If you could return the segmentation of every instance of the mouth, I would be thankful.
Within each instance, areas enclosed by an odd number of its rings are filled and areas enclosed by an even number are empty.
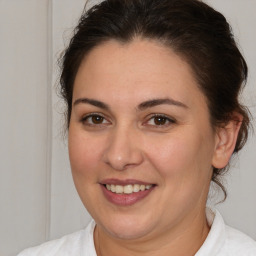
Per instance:
[[[153,184],[147,185],[141,184],[143,185],[138,184],[134,184],[122,185],[108,184],[104,184],[107,190],[117,194],[126,194],[139,193],[137,192],[148,190],[153,187]]]
[[[156,184],[151,184],[133,180],[129,180],[123,181],[111,179],[112,180],[107,180],[101,183],[100,184],[104,195],[107,200],[113,204],[120,206],[130,206],[140,201],[149,196],[156,186]]]

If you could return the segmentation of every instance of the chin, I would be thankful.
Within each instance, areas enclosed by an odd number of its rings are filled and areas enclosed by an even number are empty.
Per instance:
[[[144,216],[141,218],[137,216],[135,216],[131,218],[124,217],[122,218],[119,214],[119,216],[110,220],[110,218],[107,223],[99,222],[98,224],[108,233],[112,236],[117,238],[120,239],[132,240],[141,238],[150,233],[150,232],[153,228],[153,224],[152,221],[146,221]]]

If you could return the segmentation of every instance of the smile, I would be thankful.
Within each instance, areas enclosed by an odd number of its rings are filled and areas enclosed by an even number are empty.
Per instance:
[[[157,185],[134,180],[125,180],[107,179],[109,180],[105,180],[100,183],[103,194],[107,200],[108,201],[113,204],[119,206],[130,206],[137,203],[138,202],[149,196],[155,189]]]
[[[141,191],[149,190],[153,185],[146,185],[134,184],[130,184],[123,186],[122,185],[106,184],[105,187],[110,191],[117,194],[128,194],[137,193]]]

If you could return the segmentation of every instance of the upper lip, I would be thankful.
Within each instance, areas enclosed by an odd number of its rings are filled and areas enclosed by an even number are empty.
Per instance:
[[[100,184],[106,185],[104,184],[122,185],[123,186],[128,185],[132,185],[136,184],[143,185],[152,185],[153,183],[142,181],[134,179],[127,179],[123,180],[112,178],[110,179],[105,179],[101,181],[100,180]]]

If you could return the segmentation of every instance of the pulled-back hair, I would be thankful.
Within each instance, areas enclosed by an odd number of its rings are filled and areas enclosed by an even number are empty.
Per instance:
[[[130,42],[137,38],[156,40],[172,50],[186,61],[191,67],[200,89],[206,97],[213,129],[221,126],[232,120],[237,112],[242,115],[243,119],[234,151],[235,154],[242,148],[248,138],[249,118],[248,110],[239,103],[238,97],[247,79],[247,65],[235,42],[230,26],[223,15],[199,0],[106,0],[84,12],[75,30],[69,45],[62,58],[60,84],[61,93],[67,105],[66,122],[69,127],[72,106],[73,84],[82,59],[95,47],[109,40],[116,40],[125,44]],[[228,168],[218,169],[213,167],[212,180],[221,187],[226,199],[226,191],[220,180],[220,175]]]

